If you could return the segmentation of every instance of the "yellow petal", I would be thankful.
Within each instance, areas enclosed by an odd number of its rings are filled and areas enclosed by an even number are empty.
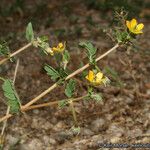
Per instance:
[[[131,23],[131,29],[135,29],[137,25],[137,23],[136,19],[132,19],[130,23]]]
[[[60,48],[64,47],[63,46],[63,43],[59,43],[58,46]]]
[[[136,26],[136,30],[140,30],[139,31],[143,29],[144,28],[144,24],[141,23]]]
[[[126,21],[126,25],[130,30],[131,26],[130,21]]]
[[[135,34],[140,34],[144,32],[138,30],[134,30],[133,34],[134,33]]]
[[[57,47],[53,47],[52,49],[53,51],[57,51],[59,49]]]
[[[96,78],[97,80],[101,80],[103,76],[103,73],[99,72],[96,74]]]
[[[86,75],[86,79],[90,81],[91,83],[94,79],[94,72],[90,70],[87,76]]]
[[[96,74],[96,79],[95,79],[97,84],[100,84],[102,81],[103,75],[104,74],[100,72]]]

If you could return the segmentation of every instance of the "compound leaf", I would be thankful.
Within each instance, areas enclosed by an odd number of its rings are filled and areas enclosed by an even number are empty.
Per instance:
[[[10,105],[10,112],[13,113],[18,113],[20,109],[20,99],[18,97],[16,92],[12,81],[8,79],[4,80],[4,82],[2,86],[3,91],[4,93],[4,95],[7,99],[7,103],[9,107]]]
[[[53,81],[57,81],[55,80],[61,77],[60,76],[59,72],[52,67],[48,65],[47,64],[44,68],[47,72],[47,73],[51,78]]]
[[[97,50],[97,48],[95,48],[91,42],[80,42],[79,45],[87,50],[87,55],[91,64],[94,64],[95,62],[95,58]]]
[[[66,86],[65,92],[66,96],[70,98],[71,96],[72,98],[73,92],[74,94],[76,82],[72,79],[71,78]]]

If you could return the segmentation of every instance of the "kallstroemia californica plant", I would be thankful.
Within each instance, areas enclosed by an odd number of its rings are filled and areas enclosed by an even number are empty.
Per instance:
[[[70,107],[74,121],[73,130],[78,133],[80,132],[76,111],[73,103],[83,100],[94,100],[98,102],[102,100],[102,94],[96,92],[95,87],[104,85],[105,87],[110,84],[110,79],[105,75],[103,73],[97,64],[97,62],[117,49],[122,46],[132,44],[136,38],[137,35],[143,33],[142,30],[144,27],[143,23],[138,24],[136,19],[126,20],[126,16],[123,11],[117,16],[119,25],[112,29],[111,28],[111,33],[109,33],[116,44],[110,49],[104,53],[97,57],[97,49],[91,42],[87,41],[83,41],[79,43],[80,47],[86,50],[86,52],[88,59],[88,63],[84,65],[80,68],[75,71],[69,70],[68,63],[70,63],[70,56],[69,51],[67,51],[67,42],[61,42],[53,46],[49,45],[48,38],[45,36],[39,37],[35,37],[31,22],[29,23],[26,29],[26,38],[29,43],[21,48],[17,50],[13,53],[10,53],[9,47],[8,47],[6,42],[1,43],[0,48],[0,56],[5,58],[0,61],[0,65],[3,65],[8,60],[13,61],[13,57],[30,47],[33,46],[40,49],[45,55],[49,55],[50,58],[54,57],[57,63],[57,67],[55,68],[49,64],[46,64],[44,67],[45,71],[54,83],[53,85],[52,85],[26,104],[22,106],[19,96],[16,91],[14,81],[0,76],[0,80],[2,81],[2,88],[4,95],[6,99],[6,103],[8,107],[6,115],[0,118],[0,122],[4,122],[3,129],[1,133],[1,145],[3,145],[4,129],[5,129],[7,120],[12,117],[19,113],[21,113],[32,109],[36,109],[44,107],[48,107],[52,106],[57,105],[61,108],[64,107]],[[67,98],[65,99],[54,101],[46,102],[48,103],[34,104],[38,101],[53,90],[59,86],[64,86],[64,92]],[[75,97],[74,94],[76,90],[77,81],[73,78],[78,74],[83,73],[87,68],[87,72],[84,76],[83,82],[87,82],[87,93],[79,97]],[[19,63],[16,64],[15,74],[14,79],[16,76]]]

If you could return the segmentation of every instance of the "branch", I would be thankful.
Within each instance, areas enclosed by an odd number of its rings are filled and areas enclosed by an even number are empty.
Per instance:
[[[8,59],[9,61],[9,57],[12,57],[18,54],[26,49],[32,45],[32,43],[28,43],[28,44],[14,52],[15,53],[9,54],[11,55],[7,58],[5,58],[0,61],[0,65],[1,65],[7,61]]]
[[[57,83],[54,84],[46,90],[36,97],[23,106],[22,105],[22,109],[25,109],[33,104],[43,97],[57,87]],[[89,63],[84,66],[78,69],[69,75],[67,76],[65,80],[67,80],[82,72],[82,71],[86,69],[91,65]],[[119,44],[116,44],[115,46],[103,54],[99,56],[96,60],[96,62],[97,62],[106,56],[110,53],[115,50],[119,47]]]
[[[56,105],[59,105],[57,104],[65,100],[67,101],[71,100],[70,99],[65,99],[63,100],[58,100],[60,101],[56,100],[58,101],[49,102],[41,104],[34,105],[27,108],[23,110],[22,108],[21,110],[22,112],[30,110],[44,107],[48,107]],[[4,117],[0,118],[0,122],[2,122],[12,117],[14,115],[10,114],[5,115]],[[88,96],[86,95],[76,98],[71,99],[72,101],[76,102],[74,101],[78,101],[85,98],[86,97]]]
[[[44,107],[48,107],[56,105],[57,105],[61,102],[66,101],[70,102],[68,101],[72,100],[73,102],[82,100],[88,96],[89,95],[85,95],[77,98],[66,99],[62,100],[57,101],[59,100],[55,101],[49,102],[41,104],[34,105],[29,107],[24,110],[25,111],[35,109]]]
[[[21,107],[21,111],[25,111],[29,109],[29,108],[33,108],[34,106],[31,107],[32,103],[33,104],[43,97],[54,89],[58,86],[56,82],[55,84],[54,84],[46,90],[36,97],[23,106]],[[67,80],[82,72],[83,70],[87,69],[90,65],[89,63],[87,64],[79,69],[78,69],[69,75],[67,76],[65,80]],[[96,62],[100,60],[106,56],[110,53],[117,49],[119,46],[119,44],[116,44],[116,45],[106,52],[98,57],[96,60]],[[1,122],[13,116],[12,114],[9,114],[5,116],[1,118],[0,117],[0,122]],[[45,103],[43,106],[44,108]],[[36,104],[35,107],[37,106]]]

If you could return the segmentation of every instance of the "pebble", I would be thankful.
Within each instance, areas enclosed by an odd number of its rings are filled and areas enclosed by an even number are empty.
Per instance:
[[[87,128],[81,128],[81,134],[80,135],[86,136],[90,136],[94,135],[94,132]]]
[[[54,127],[53,130],[56,131],[60,131],[66,127],[65,123],[63,121],[59,121]]]
[[[137,137],[141,135],[142,135],[142,130],[138,128],[135,127],[133,130],[128,130],[128,133],[127,133],[129,137],[134,137],[132,136]]]
[[[120,137],[123,135],[124,131],[125,130],[121,127],[117,125],[119,124],[113,123],[109,126],[109,127],[107,131],[108,134],[112,134],[113,136]]]
[[[11,135],[7,135],[6,139],[7,139],[9,144],[11,145],[15,145],[19,140],[20,139]]]
[[[132,98],[128,97],[125,99],[125,102],[129,105],[130,105],[134,104],[134,100]]]
[[[21,150],[42,150],[43,148],[43,144],[39,139],[35,138],[35,139],[30,140],[30,142],[25,144],[22,144],[20,147]]]
[[[43,138],[44,145],[56,145],[56,143],[57,143],[55,139],[50,137],[51,136],[44,135]]]
[[[97,132],[102,131],[105,124],[105,120],[101,118],[97,118],[99,119],[94,120],[91,125],[91,130],[95,132]]]
[[[112,143],[119,143],[121,140],[121,138],[115,136],[111,138],[110,141]]]
[[[56,141],[60,144],[63,144],[66,140],[70,139],[73,135],[73,133],[69,131],[61,131],[63,132],[59,132],[54,136]]]
[[[40,111],[38,109],[34,109],[33,112],[35,114],[39,114]]]

